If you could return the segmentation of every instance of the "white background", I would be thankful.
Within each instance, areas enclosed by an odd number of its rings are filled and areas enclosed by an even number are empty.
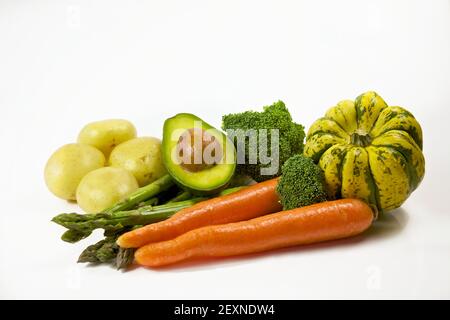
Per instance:
[[[450,41],[450,0],[418,1],[330,1],[133,1],[89,0],[37,1],[0,0],[0,204],[0,298],[145,298],[156,299],[179,298],[450,298],[450,244],[449,175]],[[75,140],[79,129],[88,122],[108,118],[125,118],[134,122],[142,135],[160,136],[163,120],[179,112],[192,112],[219,127],[222,114],[261,107],[282,98],[297,121],[307,126],[341,99],[351,99],[368,90],[375,90],[391,105],[401,105],[413,112],[423,126],[427,172],[423,183],[403,207],[363,236],[356,239],[204,264],[185,265],[157,271],[140,269],[122,273],[105,266],[91,267],[74,263],[80,251],[95,238],[73,245],[58,240],[63,229],[49,221],[57,213],[78,210],[76,206],[54,198],[46,189],[43,179],[45,161],[57,147]]]

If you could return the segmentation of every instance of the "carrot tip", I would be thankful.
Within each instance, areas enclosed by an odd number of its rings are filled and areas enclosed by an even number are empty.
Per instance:
[[[119,247],[123,248],[127,248],[126,244],[123,240],[121,235],[116,241],[116,243]]]

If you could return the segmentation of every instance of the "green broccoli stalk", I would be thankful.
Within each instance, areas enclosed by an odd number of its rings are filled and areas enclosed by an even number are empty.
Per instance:
[[[282,168],[282,175],[277,186],[277,192],[284,210],[289,210],[325,201],[327,200],[327,194],[325,188],[325,183],[323,171],[311,159],[302,155],[295,155],[286,161],[286,162]]]
[[[273,178],[281,174],[281,166],[291,157],[296,154],[300,154],[303,150],[305,133],[302,125],[294,123],[288,110],[282,101],[278,101],[272,105],[264,107],[262,112],[249,111],[236,114],[231,114],[223,116],[223,122],[222,127],[228,134],[235,144],[238,152],[238,158],[237,173],[250,176],[256,181],[259,182]],[[272,139],[277,140],[272,135],[271,129],[278,129],[278,148],[273,148]],[[270,174],[264,171],[276,163],[276,170]],[[257,148],[251,148],[254,144],[249,144],[252,138],[255,138]],[[237,142],[244,141],[245,145],[242,150]],[[239,153],[244,153],[243,161],[239,161]],[[249,138],[249,133],[253,134],[255,137]],[[263,139],[267,131],[267,140]]]

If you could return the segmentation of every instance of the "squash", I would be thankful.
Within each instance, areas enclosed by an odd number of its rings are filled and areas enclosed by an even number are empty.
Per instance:
[[[368,92],[357,97],[355,101],[347,100],[342,101],[327,111],[324,117],[317,120],[310,128],[306,138],[304,154],[317,162],[324,172],[327,193],[330,199],[345,198],[358,198],[365,201],[383,213],[401,206],[422,181],[425,171],[425,161],[422,151],[423,142],[421,127],[412,114],[403,108],[396,106],[388,106],[382,98],[374,92]]]

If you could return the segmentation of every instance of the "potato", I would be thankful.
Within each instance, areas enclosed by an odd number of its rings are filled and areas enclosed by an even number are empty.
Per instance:
[[[133,124],[127,120],[113,119],[89,123],[80,131],[78,138],[79,143],[87,144],[97,148],[104,153],[105,157],[108,158],[112,150],[118,145],[126,141],[136,137],[136,130]]]
[[[97,213],[109,208],[116,203],[124,199],[139,188],[138,184],[133,175],[124,169],[111,167],[104,167],[91,172],[82,179],[78,187],[76,195],[77,201],[80,207],[87,213]]]
[[[161,153],[161,140],[153,137],[139,137],[125,142],[116,147],[112,152],[109,159],[109,164],[114,167],[120,167],[128,171],[134,175],[140,186],[144,186],[152,182],[166,174],[166,170],[162,162]]]
[[[82,178],[88,173],[105,165],[105,158],[102,152],[91,146],[80,144],[69,144],[62,147],[55,152],[53,154],[47,162],[44,173],[45,181],[50,191],[58,197],[67,200],[76,200],[76,190]]]

